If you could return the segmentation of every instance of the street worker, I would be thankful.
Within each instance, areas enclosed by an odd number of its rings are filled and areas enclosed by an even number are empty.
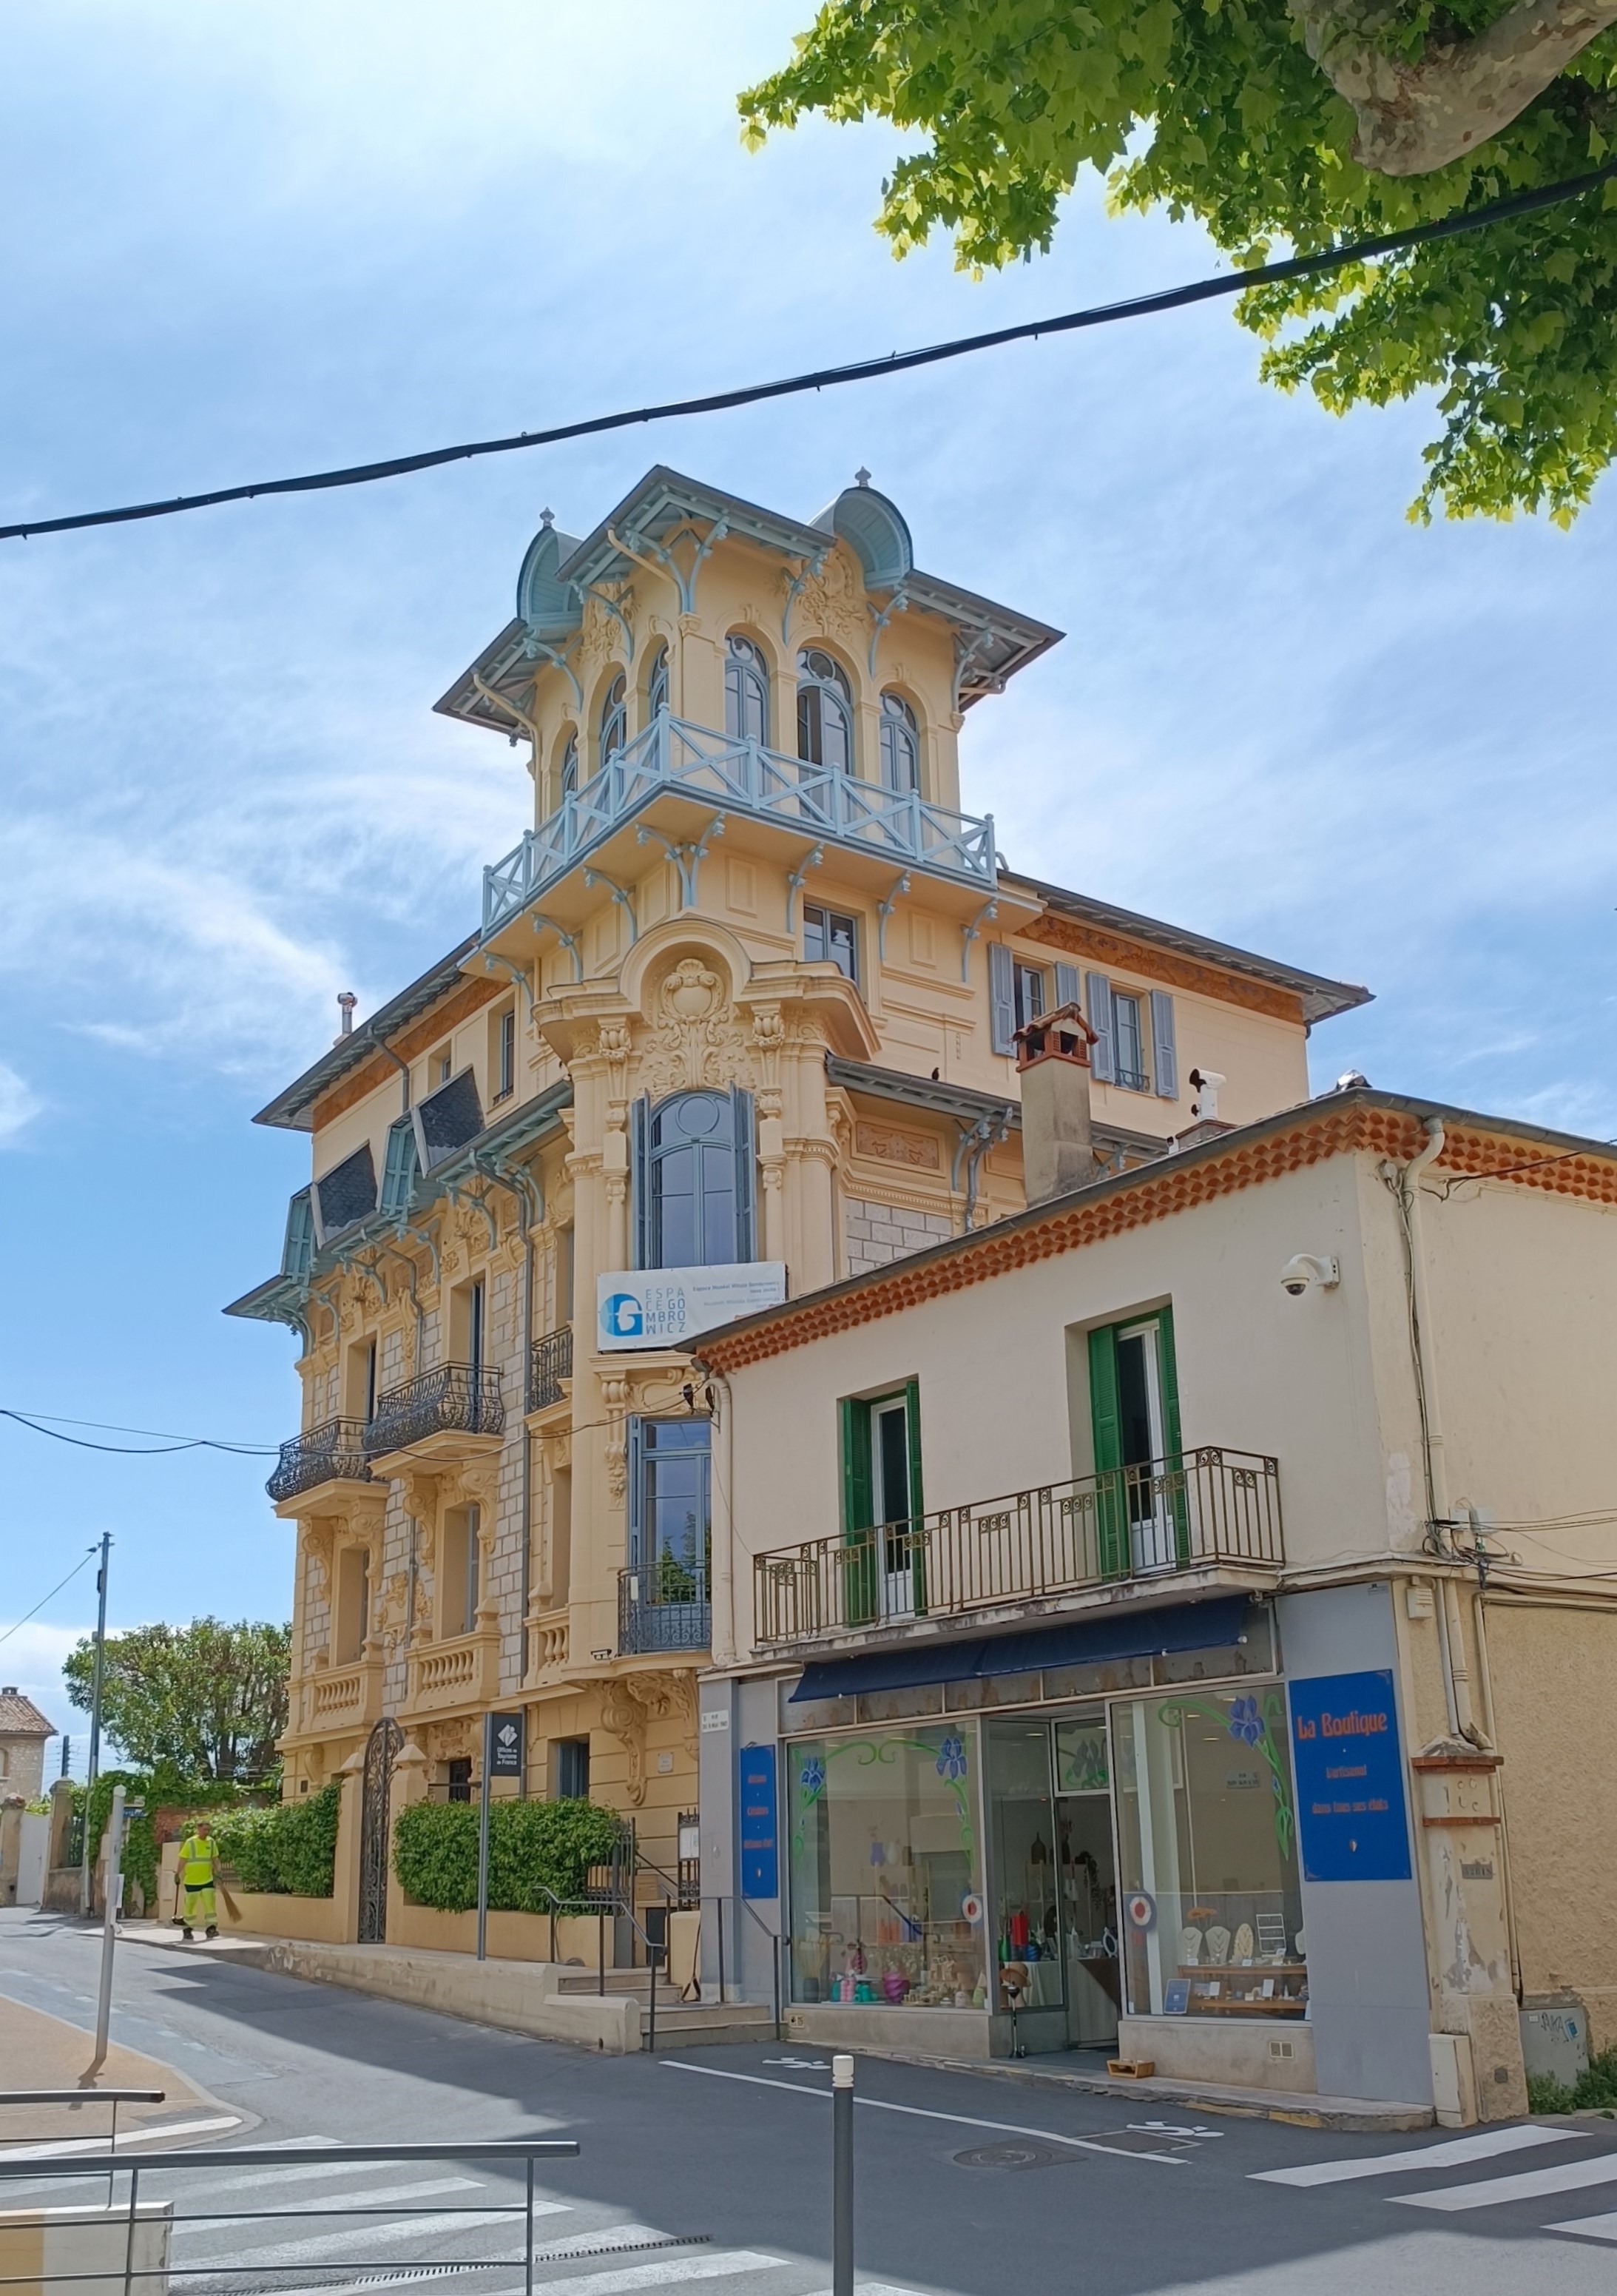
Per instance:
[[[179,1849],[179,1879],[183,1939],[193,1941],[193,1926],[199,1920],[205,1924],[205,1936],[210,1939],[217,1935],[216,1918],[214,1848],[210,1837],[209,1821],[204,1817],[196,1819]]]

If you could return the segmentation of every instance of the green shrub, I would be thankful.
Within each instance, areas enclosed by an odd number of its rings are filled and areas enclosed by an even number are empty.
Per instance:
[[[617,1815],[584,1799],[545,1802],[499,1800],[490,1806],[489,1905],[494,1910],[548,1913],[552,1909],[547,1890],[564,1901],[577,1899],[588,1866],[608,1860],[624,1831]],[[406,1895],[417,1903],[446,1911],[470,1911],[477,1903],[478,1808],[472,1803],[423,1801],[400,1810],[394,1827],[394,1871]]]
[[[122,1860],[122,1874],[143,1890],[148,1912],[155,1914],[161,1842],[188,1829],[190,1816],[245,1806],[249,1790],[229,1781],[193,1780],[172,1763],[159,1762],[149,1774],[118,1768],[100,1771],[88,1798],[89,1837],[96,1855],[110,1818],[113,1790],[118,1783],[125,1786],[127,1801],[143,1800],[144,1811],[127,1824]],[[82,1818],[86,1806],[86,1789],[78,1785],[73,1795],[73,1808]]]
[[[332,1893],[341,1783],[334,1779],[317,1793],[268,1808],[234,1809],[214,1819],[211,1829],[218,1859],[232,1867],[241,1889],[249,1892],[329,1898]]]
[[[1575,2084],[1569,2088],[1549,2077],[1529,2075],[1527,2082],[1530,2110],[1536,2113],[1563,2113],[1576,2111],[1617,2110],[1617,2046],[1595,2054]]]

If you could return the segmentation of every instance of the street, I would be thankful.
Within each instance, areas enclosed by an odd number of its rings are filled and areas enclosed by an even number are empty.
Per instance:
[[[857,2263],[864,2295],[988,2296],[1022,2286],[1115,2296],[1197,2290],[1208,2296],[1336,2296],[1370,2285],[1385,2296],[1487,2296],[1542,2286],[1562,2296],[1607,2295],[1617,2267],[1617,2124],[1600,2118],[1466,2133],[1349,2136],[1237,2118],[1131,2108],[1129,2101],[863,2059],[859,2063]],[[743,2296],[815,2296],[829,2288],[829,2068],[820,2055],[771,2045],[620,2059],[591,2056],[344,1991],[127,1942],[120,1950],[113,2038],[176,2065],[216,2101],[176,2112],[168,2144],[436,2143],[560,2133],[578,2137],[579,2158],[540,2163],[535,2284],[600,2295],[716,2279]],[[520,2198],[521,2177],[445,2161],[147,2179],[143,2190],[173,2194],[180,2213],[216,2212],[176,2235],[184,2289],[207,2296],[290,2284],[331,2292],[445,2280],[493,2296],[520,2287],[520,2236],[509,2218],[482,2221],[460,2212]],[[87,2029],[93,2022],[97,1939],[49,1916],[0,1913],[0,1992]],[[342,2205],[379,2211],[295,2226],[249,2211]],[[105,2177],[50,2185],[58,2203],[91,2199]],[[11,2187],[12,2205],[46,2196],[43,2185]]]

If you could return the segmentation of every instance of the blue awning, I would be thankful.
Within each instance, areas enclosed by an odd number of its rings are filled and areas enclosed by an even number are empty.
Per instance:
[[[1231,1646],[1241,1638],[1251,1613],[1252,1598],[1243,1594],[1156,1610],[1130,1608],[1050,1626],[988,1637],[888,1647],[808,1664],[788,1702],[805,1702],[864,1692],[894,1691],[992,1676]]]

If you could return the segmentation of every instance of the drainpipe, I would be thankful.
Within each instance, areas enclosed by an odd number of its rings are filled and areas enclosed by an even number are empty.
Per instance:
[[[734,1664],[737,1650],[734,1571],[733,1462],[733,1418],[730,1389],[724,1376],[704,1366],[704,1376],[715,1402],[710,1406],[710,1417],[718,1423],[723,1439],[720,1450],[723,1464],[723,1480],[715,1474],[715,1492],[713,1589],[714,1660],[718,1665]]]
[[[1395,1174],[1405,1251],[1409,1316],[1420,1425],[1429,1549],[1443,1559],[1452,1554],[1450,1513],[1435,1366],[1433,1326],[1425,1247],[1420,1177],[1441,1153],[1447,1135],[1440,1118],[1425,1118],[1425,1146]],[[1487,1743],[1474,1719],[1458,1589],[1446,1575],[1440,1583],[1437,1609],[1448,1718],[1451,1732],[1480,1747]]]
[[[409,1064],[395,1053],[386,1040],[372,1033],[371,1042],[400,1070],[402,1081],[401,1114],[408,1113],[411,1106],[411,1073]]]

